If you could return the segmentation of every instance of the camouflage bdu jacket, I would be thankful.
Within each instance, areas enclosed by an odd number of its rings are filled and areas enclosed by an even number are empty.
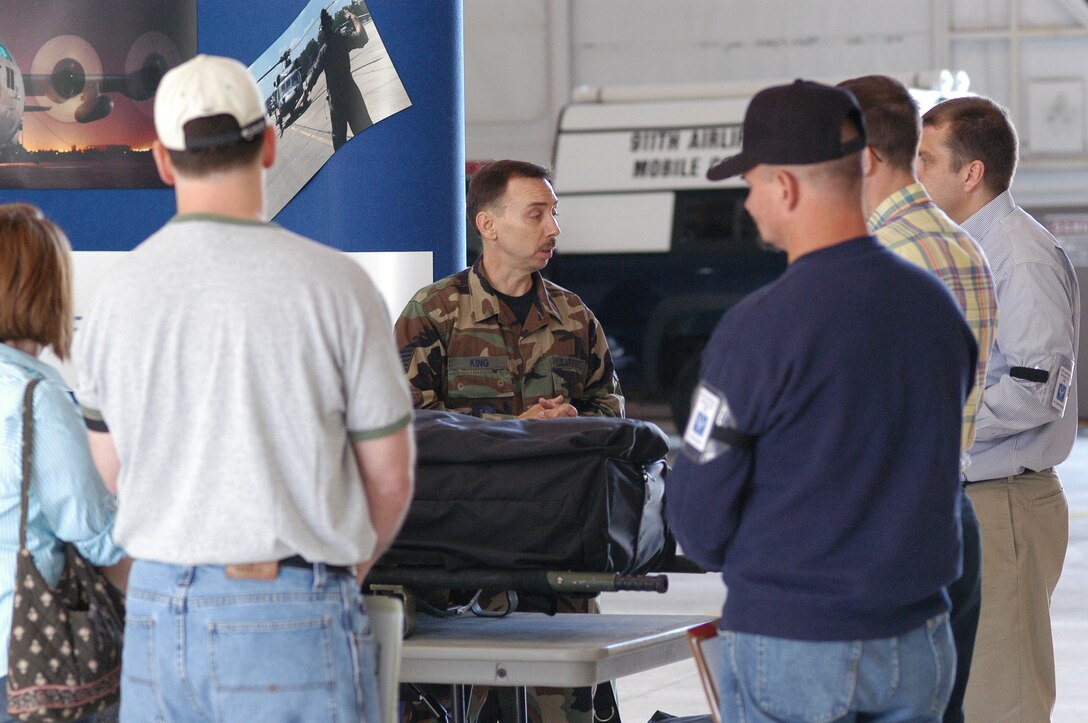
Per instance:
[[[442,409],[489,418],[516,417],[543,397],[550,398],[560,394],[583,415],[624,416],[624,402],[605,336],[598,321],[576,295],[534,274],[537,295],[523,328],[506,305],[500,301],[483,275],[478,261],[473,266],[422,289],[407,304],[395,326],[395,335],[416,408]]]

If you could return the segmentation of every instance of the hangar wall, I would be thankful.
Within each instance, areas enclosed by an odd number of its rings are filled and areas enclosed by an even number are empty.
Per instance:
[[[1088,3],[1083,0],[922,0],[908,4],[894,0],[842,0],[832,3],[799,3],[794,0],[676,0],[466,0],[465,5],[466,154],[471,160],[510,156],[550,163],[557,113],[578,85],[594,86],[763,80],[780,81],[800,76],[838,79],[871,73],[901,74],[945,68],[966,70],[973,89],[1009,107],[1021,135],[1023,162],[1014,190],[1025,207],[1088,207]]]

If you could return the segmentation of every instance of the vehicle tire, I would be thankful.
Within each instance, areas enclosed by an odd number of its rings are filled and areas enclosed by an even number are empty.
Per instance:
[[[701,349],[685,361],[677,375],[671,394],[671,407],[673,420],[677,429],[677,433],[682,435],[686,426],[690,412],[693,393],[699,381],[699,376],[702,350]]]

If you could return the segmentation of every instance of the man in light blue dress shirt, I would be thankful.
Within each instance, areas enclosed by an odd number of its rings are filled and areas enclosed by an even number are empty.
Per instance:
[[[982,530],[982,605],[973,666],[964,705],[968,721],[1049,721],[1055,701],[1055,676],[1049,602],[1062,570],[1068,539],[1069,508],[1055,467],[1067,458],[1075,439],[1078,420],[1075,357],[1079,342],[1080,303],[1078,286],[1071,262],[1053,236],[1015,203],[1009,191],[1017,160],[1017,136],[1005,110],[989,99],[977,97],[948,100],[925,113],[918,174],[935,202],[980,243],[989,260],[997,292],[1000,322],[988,366],[985,389],[965,481]]]

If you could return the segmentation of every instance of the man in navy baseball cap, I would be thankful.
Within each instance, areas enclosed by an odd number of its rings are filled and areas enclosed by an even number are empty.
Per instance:
[[[850,92],[806,81],[760,91],[747,109],[741,153],[712,168],[711,180],[741,174],[750,189],[745,203],[764,241],[786,252],[789,264],[783,275],[727,310],[704,349],[692,410],[665,494],[668,521],[686,555],[707,571],[720,571],[728,591],[720,623],[729,662],[718,672],[722,719],[762,723],[785,720],[902,720],[939,722],[951,690],[956,658],[949,625],[947,586],[960,576],[960,432],[963,406],[974,379],[978,347],[957,303],[934,275],[892,254],[868,233],[863,208],[864,120]]]

